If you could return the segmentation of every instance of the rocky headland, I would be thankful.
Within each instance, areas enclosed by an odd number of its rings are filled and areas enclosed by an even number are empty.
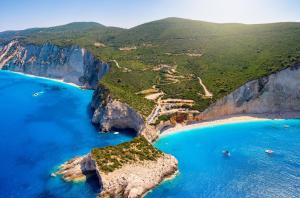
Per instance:
[[[160,184],[163,180],[167,179],[175,175],[178,170],[178,162],[173,156],[163,153],[152,146],[142,135],[130,141],[113,147],[100,148],[94,149],[88,155],[75,158],[61,165],[58,171],[52,174],[52,176],[62,175],[63,179],[66,181],[71,181],[75,182],[79,181],[83,181],[91,174],[97,174],[101,188],[101,191],[98,197],[118,197],[116,196],[136,198],[137,197],[141,197],[156,186]]]
[[[97,87],[99,81],[109,70],[109,65],[95,58],[93,54],[86,50],[75,45],[71,46],[61,47],[50,43],[46,43],[42,45],[30,44],[24,44],[14,39],[2,47],[0,51],[0,69],[8,70],[28,74],[45,77],[61,80],[65,82],[76,84],[85,88],[94,89]]]
[[[284,115],[285,113],[300,112],[300,63],[287,68],[262,78],[255,80],[249,82],[237,89],[233,92],[225,97],[219,100],[203,112],[196,118],[199,120],[209,120],[224,116],[239,114],[255,114],[259,115],[272,114]]]
[[[143,134],[148,140],[153,141],[158,138],[158,134],[154,129],[154,128],[148,125],[142,115],[126,104],[111,96],[108,89],[98,83],[108,71],[109,73],[109,65],[101,60],[96,59],[94,55],[85,49],[75,45],[62,47],[50,43],[46,43],[42,45],[30,44],[24,44],[16,40],[13,40],[0,47],[0,69],[7,70],[56,79],[75,84],[84,88],[95,90],[91,104],[91,109],[93,113],[92,122],[94,124],[102,131],[109,131],[112,129],[131,129],[137,134]]]
[[[237,89],[228,95],[218,100],[204,111],[197,115],[190,117],[185,116],[181,121],[169,121],[163,122],[156,126],[159,134],[164,136],[170,134],[201,127],[221,124],[243,122],[276,119],[291,119],[300,118],[300,64],[295,65],[261,78],[250,81]]]

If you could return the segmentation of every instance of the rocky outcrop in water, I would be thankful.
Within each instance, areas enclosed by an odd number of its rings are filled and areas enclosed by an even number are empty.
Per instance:
[[[147,192],[155,187],[163,181],[175,175],[178,170],[178,161],[172,156],[161,152],[151,145],[144,137],[140,136],[131,141],[114,146],[93,149],[90,154],[82,157],[77,157],[67,162],[60,166],[58,171],[52,174],[52,176],[62,175],[62,178],[67,181],[84,181],[89,174],[96,174],[98,177],[101,191],[99,197],[123,197],[138,198],[144,196]]]
[[[90,52],[78,46],[60,47],[50,43],[46,43],[42,45],[26,44],[22,44],[17,41],[12,41],[3,46],[0,52],[0,69],[4,69],[39,76],[60,79],[66,82],[74,83],[87,88],[96,88],[99,80],[109,71],[109,65],[96,59]]]
[[[151,190],[159,184],[164,180],[170,178],[175,175],[178,169],[177,165],[178,163],[176,159],[172,156],[165,154],[155,161],[149,161],[123,166],[122,168],[115,171],[107,174],[103,174],[102,172],[98,172],[102,186],[102,190],[99,197],[118,197],[118,195],[122,195],[120,197],[133,198],[143,197],[147,192]]]
[[[88,176],[95,173],[96,167],[95,163],[92,159],[90,155],[86,155],[86,156],[77,157],[70,160],[66,162],[60,166],[58,171],[50,175],[54,177],[58,175],[63,175],[63,179],[66,181],[71,182],[76,182],[85,181]]]
[[[250,81],[233,92],[227,96],[219,100],[205,111],[197,117],[201,120],[205,120],[227,115],[240,114],[255,114],[274,113],[295,112],[300,111],[300,64],[298,64],[257,80]]]

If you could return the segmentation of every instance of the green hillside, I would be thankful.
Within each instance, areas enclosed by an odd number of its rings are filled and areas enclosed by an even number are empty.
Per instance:
[[[137,109],[144,115],[149,115],[155,103],[144,98],[144,96],[136,93],[150,88],[154,85],[161,91],[165,93],[164,98],[192,99],[196,102],[192,109],[203,110],[211,103],[229,93],[246,82],[300,62],[300,23],[281,23],[254,25],[234,24],[220,24],[174,18],[169,18],[152,22],[129,29],[112,28],[93,23],[81,23],[39,30],[34,29],[34,31],[13,33],[13,37],[17,35],[25,42],[36,43],[41,43],[49,41],[61,45],[78,44],[93,52],[99,58],[112,64],[111,72],[103,79],[102,84],[109,88],[113,96],[127,103]],[[213,93],[213,99],[202,97],[204,90],[199,83],[198,78],[199,76],[209,91]],[[0,39],[6,37],[8,32],[0,34]]]

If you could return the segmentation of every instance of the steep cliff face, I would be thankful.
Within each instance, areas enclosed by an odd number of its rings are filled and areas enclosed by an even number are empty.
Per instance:
[[[147,138],[148,141],[152,142],[158,138],[159,134],[158,130],[153,126],[148,125],[140,114],[125,103],[123,103],[111,97],[108,90],[102,85],[98,85],[98,86],[93,95],[91,106],[93,113],[92,123],[98,127],[102,131],[109,131],[112,129],[127,129],[134,130],[137,135],[142,135]]]
[[[0,47],[0,69],[8,70],[46,77],[60,79],[66,82],[71,82],[86,88],[95,89],[91,105],[93,112],[92,122],[99,127],[100,130],[104,131],[108,131],[113,128],[122,129],[132,129],[138,133],[138,134],[145,130],[145,125],[143,117],[127,105],[117,100],[112,99],[109,95],[109,91],[101,86],[98,86],[100,80],[109,71],[109,65],[97,59],[89,52],[84,49],[77,46],[61,47],[48,43],[41,45],[28,44],[24,45],[17,41],[12,41]]]
[[[92,121],[95,125],[99,126],[99,129],[103,131],[108,131],[113,128],[122,129],[132,129],[138,133],[140,133],[145,127],[144,121],[143,117],[130,107],[126,104],[114,99],[109,95],[109,91],[103,86],[99,85],[97,89],[95,90],[92,101],[91,106],[94,112],[93,116]]]
[[[175,176],[178,169],[178,162],[175,157],[165,154],[155,161],[145,161],[145,162],[127,165],[111,173],[105,174],[100,171],[98,167],[96,169],[100,181],[102,185],[102,190],[99,197],[103,198],[112,197],[116,197],[137,198],[144,197],[145,194],[154,188],[158,185],[164,180],[171,177]]]
[[[84,49],[77,46],[61,47],[48,43],[41,45],[28,44],[24,45],[17,41],[12,41],[0,48],[0,69],[4,69],[19,72],[40,76],[58,79],[60,79],[66,82],[70,82],[88,88],[96,88],[98,81],[109,71],[109,66],[105,63],[98,60],[89,52]]]
[[[249,82],[239,88],[232,93],[222,99],[218,100],[215,104],[210,107],[199,116],[199,119],[205,120],[227,115],[238,114],[244,114],[246,113],[251,114],[274,113],[278,113],[300,111],[300,64],[290,67],[278,72],[262,78],[255,80]]]
[[[155,161],[150,161],[138,162],[126,165],[121,168],[109,173],[102,172],[96,163],[96,160],[91,157],[91,153],[81,157],[77,157],[66,162],[60,166],[58,171],[50,175],[54,177],[61,175],[64,180],[68,182],[80,182],[85,181],[90,175],[97,174],[101,188],[101,193],[97,196],[102,198],[113,197],[124,197],[139,198],[143,196],[158,185],[164,180],[175,176],[178,170],[178,162],[176,158],[168,154],[164,154]]]

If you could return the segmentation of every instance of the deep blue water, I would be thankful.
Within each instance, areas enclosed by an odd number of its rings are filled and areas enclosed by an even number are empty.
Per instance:
[[[300,197],[300,120],[283,120],[279,121],[262,121],[249,123],[231,124],[192,130],[163,138],[156,143],[156,146],[162,150],[175,156],[179,161],[179,167],[180,173],[174,180],[166,182],[152,192],[147,197],[155,198],[162,197],[166,198],[170,197],[181,198],[189,197],[200,198],[233,198],[237,197],[266,198],[285,198]],[[231,152],[231,158],[226,158],[222,156],[222,151],[226,149]],[[275,154],[269,157],[264,151],[271,148]]]
[[[42,79],[27,77],[9,72],[1,71],[0,74],[0,160],[0,197],[6,198],[11,197],[38,197],[42,198],[59,197],[95,197],[98,192],[98,186],[96,178],[92,178],[86,183],[79,183],[75,184],[63,182],[60,178],[53,178],[48,175],[59,165],[72,157],[88,153],[92,147],[100,147],[119,143],[133,138],[123,134],[116,135],[114,134],[101,134],[97,132],[90,122],[90,113],[87,108],[92,96],[92,91],[83,90],[57,82]],[[32,96],[36,92],[40,92],[39,96]]]

